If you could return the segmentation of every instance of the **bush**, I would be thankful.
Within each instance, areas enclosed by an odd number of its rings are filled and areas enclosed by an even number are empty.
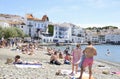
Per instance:
[[[4,28],[0,27],[0,37],[1,39],[4,35],[4,39],[5,37],[6,39],[12,37],[24,37],[25,34],[23,33],[21,29],[14,27],[10,27]]]

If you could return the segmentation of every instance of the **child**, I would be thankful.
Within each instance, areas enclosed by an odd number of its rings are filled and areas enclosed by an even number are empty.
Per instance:
[[[64,64],[71,64],[71,57],[69,53],[66,53],[65,60],[64,59]]]

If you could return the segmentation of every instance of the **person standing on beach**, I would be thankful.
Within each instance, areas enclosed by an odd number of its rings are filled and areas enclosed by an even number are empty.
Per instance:
[[[96,49],[94,47],[90,41],[89,40],[88,45],[83,52],[85,54],[85,58],[84,59],[81,67],[81,71],[79,79],[82,79],[83,72],[86,66],[87,67],[88,65],[89,71],[89,79],[91,79],[92,71],[93,58],[96,54],[97,55]]]
[[[72,71],[70,75],[74,75],[74,66],[76,66],[75,73],[77,73],[78,69],[78,65],[80,61],[80,59],[82,55],[82,49],[80,48],[80,44],[77,44],[75,49],[73,49],[72,54],[73,58],[72,59]]]

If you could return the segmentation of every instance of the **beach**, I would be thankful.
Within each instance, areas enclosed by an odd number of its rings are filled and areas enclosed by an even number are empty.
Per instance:
[[[0,48],[0,79],[71,79],[66,75],[56,75],[56,72],[59,70],[65,69],[67,70],[71,70],[71,67],[73,66],[69,65],[63,64],[59,66],[60,65],[55,65],[49,64],[50,57],[51,56],[47,55],[47,51],[46,48],[42,49],[40,48],[37,50],[35,50],[35,54],[33,55],[22,54],[20,51],[16,50],[13,50],[15,49],[11,47],[9,48]],[[94,62],[92,70],[93,70],[93,77],[96,79],[120,79],[120,75],[118,75],[111,72],[120,72],[120,64],[117,64],[101,60],[95,60],[95,62]],[[36,62],[36,61],[41,63],[42,65],[42,67],[38,68],[19,68],[17,67],[13,64],[5,64],[5,63],[7,59],[8,58],[12,58],[13,60],[16,55],[20,55],[22,60],[27,61]],[[85,72],[88,73],[88,68],[86,68]]]

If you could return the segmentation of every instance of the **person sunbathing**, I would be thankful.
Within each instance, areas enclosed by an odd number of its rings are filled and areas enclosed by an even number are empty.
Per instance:
[[[62,52],[60,50],[59,55],[59,59],[63,59],[64,57]]]
[[[21,60],[21,59],[20,55],[16,55],[14,60],[13,64],[41,64],[41,63],[36,61],[34,62],[28,62]]]
[[[61,64],[58,60],[59,57],[58,56],[56,50],[53,55],[52,53],[50,60],[50,64],[52,64],[61,65]]]
[[[68,53],[66,53],[66,56],[64,58],[64,64],[71,64],[71,55]]]
[[[48,48],[47,51],[48,51],[48,55],[54,54],[55,50],[51,49],[53,48]]]
[[[12,63],[15,64],[22,64],[23,62],[20,57],[19,55],[16,55],[14,60],[16,60]]]

